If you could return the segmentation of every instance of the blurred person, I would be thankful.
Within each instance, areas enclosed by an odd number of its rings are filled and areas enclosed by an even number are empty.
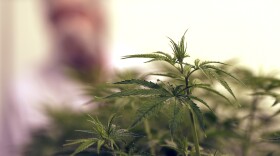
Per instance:
[[[54,62],[59,63],[59,66],[68,68],[73,71],[83,75],[89,75],[93,70],[96,75],[101,74],[100,71],[104,72],[105,64],[105,60],[104,45],[103,47],[105,29],[104,12],[102,8],[97,0],[46,0],[47,10],[47,15],[51,30],[53,33],[52,41],[55,45],[56,48],[53,55]],[[100,81],[100,76],[95,76],[94,81]]]
[[[78,111],[82,111],[86,102],[90,101],[90,97],[86,96],[83,91],[84,87],[88,84],[95,84],[105,80],[109,67],[106,60],[106,50],[104,47],[104,40],[106,37],[105,17],[103,8],[98,0],[44,0],[42,2],[45,9],[46,20],[50,33],[53,46],[48,59],[31,72],[27,73],[13,84],[11,99],[9,103],[5,105],[5,111],[9,111],[9,113],[5,113],[0,128],[2,132],[0,137],[2,141],[0,147],[0,155],[15,156],[22,155],[24,144],[28,143],[32,131],[48,125],[48,118],[42,113],[43,104],[54,107],[62,107],[67,106]],[[78,81],[72,77],[78,78]]]

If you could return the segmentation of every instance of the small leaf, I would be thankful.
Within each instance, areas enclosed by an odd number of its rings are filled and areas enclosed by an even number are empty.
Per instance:
[[[200,66],[203,66],[209,64],[213,64],[213,63],[217,64],[228,65],[228,64],[222,62],[216,61],[204,61],[200,63]]]
[[[100,151],[100,150],[102,146],[105,142],[104,140],[98,140],[97,143],[97,152],[99,155]]]
[[[200,66],[198,67],[200,70],[211,82],[212,84],[212,79],[210,75],[201,67]]]
[[[195,63],[196,68],[200,67],[199,66],[199,64],[200,60],[198,59],[196,59],[194,63]]]
[[[88,141],[88,139],[78,139],[76,140],[67,140],[69,143],[64,144],[63,146],[68,146],[82,143]]]
[[[168,37],[170,41],[171,45],[172,43],[172,48],[175,58],[178,59],[178,52],[180,51],[180,47],[179,47],[177,43],[176,45],[176,42],[170,38]]]
[[[208,84],[201,83],[199,84],[193,84],[187,87],[190,88],[195,88],[206,87],[210,87],[212,85]]]
[[[74,152],[74,153],[70,155],[72,156],[76,155],[76,154],[81,152],[88,148],[92,145],[96,143],[96,140],[94,139],[88,139],[80,145]]]
[[[184,48],[184,44],[181,43],[184,42],[184,37],[182,37],[180,44],[176,44],[170,37],[169,39],[172,45],[173,54],[174,54],[176,60],[181,64],[183,63],[183,60],[184,58],[189,56],[190,55],[186,54],[186,49]]]
[[[191,65],[185,64],[183,69],[184,73],[185,74],[189,73],[191,71],[192,67]]]
[[[173,91],[173,95],[176,96],[180,96],[182,91],[184,90],[183,86],[184,88],[184,85],[179,85],[175,87]]]
[[[85,133],[94,134],[94,132],[87,130],[74,130],[76,131]]]
[[[115,113],[112,115],[111,115],[108,121],[107,126],[107,134],[110,134],[111,128],[113,124],[113,122],[117,116],[117,114]]]
[[[222,69],[218,67],[211,65],[207,65],[202,67],[211,68],[224,74],[232,78],[238,82],[243,85],[245,85],[242,81],[236,78],[236,77]]]
[[[207,70],[207,74],[208,72],[209,74],[210,75],[214,78],[219,81],[219,83],[233,96],[236,100],[236,98],[233,92],[227,82],[219,75],[215,72],[213,72],[209,70]]]
[[[197,97],[189,95],[190,98],[198,101],[205,105],[211,112],[214,112],[207,103],[203,100]]]
[[[184,52],[184,57],[188,57],[187,53],[186,55],[185,53],[187,48],[187,41],[185,44],[185,34],[187,33],[188,29],[187,29],[184,33],[182,37],[181,36],[180,47],[181,51]]]

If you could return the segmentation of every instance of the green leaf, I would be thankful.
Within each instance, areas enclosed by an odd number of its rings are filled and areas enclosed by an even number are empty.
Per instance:
[[[179,85],[175,87],[173,91],[173,95],[176,96],[182,95],[181,94],[181,93],[184,89],[184,85]]]
[[[180,47],[181,51],[185,53],[183,54],[185,54],[187,47],[187,41],[185,44],[185,34],[187,33],[188,29],[184,32],[184,33],[182,37],[181,36]],[[187,57],[189,55],[183,55]]]
[[[228,91],[234,98],[235,100],[236,98],[232,90],[228,84],[220,75],[215,72],[210,71],[212,70],[207,70],[207,74],[208,72],[209,74],[210,75],[214,78]]]
[[[70,155],[72,156],[76,155],[76,154],[81,152],[88,148],[97,142],[96,141],[95,139],[86,139],[86,141],[85,141],[75,150],[73,154]]]
[[[157,97],[159,98],[154,98],[149,100],[147,103],[143,103],[141,107],[139,108],[137,117],[136,118],[130,127],[132,128],[134,127],[146,118],[152,115],[157,113],[162,107],[163,106],[165,101],[169,99],[169,97]]]
[[[153,89],[157,89],[162,88],[161,86],[155,83],[149,81],[137,79],[130,79],[132,80],[127,80],[119,82],[113,83],[116,84],[134,84],[141,85],[145,87],[147,87]]]
[[[199,64],[200,60],[198,59],[196,59],[194,63],[195,63],[196,68],[200,67],[199,66]]]
[[[212,84],[212,79],[210,75],[200,66],[197,67],[201,70],[200,71],[211,81]]]
[[[179,46],[180,46],[180,52],[185,52],[186,51],[186,48],[185,48],[185,36],[184,35],[182,36]],[[184,53],[183,53],[184,54]],[[184,56],[184,55],[183,56]]]
[[[204,61],[200,63],[200,66],[205,66],[203,65],[211,64],[216,63],[214,64],[228,65],[228,64],[222,62],[216,61]]]
[[[95,133],[89,130],[76,130],[74,131],[80,132],[92,134],[93,134]]]
[[[169,39],[172,45],[173,55],[174,53],[175,59],[181,64],[182,64],[185,57],[189,57],[188,53],[187,55],[186,52],[186,48],[184,46],[184,36],[183,36],[179,44],[176,44],[170,37]]]
[[[97,152],[99,155],[100,151],[100,150],[102,146],[105,142],[104,140],[98,140],[97,143]]]
[[[191,71],[192,67],[193,69],[192,65],[186,64],[185,64],[183,70],[184,72],[182,73],[187,74]]]
[[[164,55],[159,52],[155,52],[155,53],[149,54],[141,54],[127,55],[123,57],[122,58],[122,59],[135,58],[148,58],[152,59],[150,60],[144,63],[146,63],[156,61],[164,61],[170,63],[172,65],[174,65],[175,61],[164,53]],[[154,54],[157,53],[159,54]]]
[[[170,60],[166,58],[155,58],[153,59],[152,59],[148,61],[144,62],[147,63],[148,63],[156,61],[164,61],[172,65],[172,67],[175,63],[175,61],[174,60]]]
[[[180,47],[179,47],[177,43],[176,45],[176,42],[170,38],[168,36],[168,40],[169,39],[172,46],[171,48],[172,48],[175,58],[178,59],[178,52],[180,52]]]
[[[209,87],[212,85],[208,84],[201,83],[197,84],[193,84],[187,87],[190,88],[196,88],[205,87]]]
[[[191,108],[192,110],[192,111],[197,119],[200,126],[203,131],[205,130],[204,125],[203,115],[196,103],[195,104],[192,100],[188,100],[187,102]]]
[[[151,59],[158,58],[166,58],[164,56],[157,54],[135,54],[133,55],[127,55],[122,57],[122,59],[133,58],[153,58]]]
[[[119,97],[128,96],[152,96],[161,94],[165,94],[167,93],[161,90],[155,89],[135,89],[133,90],[127,90],[115,93],[111,95],[106,97],[107,98]]]
[[[89,115],[88,115],[91,119],[92,120],[87,120],[92,123],[92,128],[94,133],[95,133],[101,137],[107,137],[106,129],[104,125],[97,119],[99,118],[94,118]]]
[[[165,56],[170,59],[172,59],[172,56],[170,54],[159,51],[153,53],[160,54],[161,54]]]
[[[67,143],[62,146],[68,146],[82,143],[87,141],[90,139],[77,139],[75,140],[68,140],[66,141],[70,143]]]
[[[161,76],[167,77],[180,81],[185,81],[184,78],[184,76],[182,75],[177,74],[168,72],[164,72],[166,73],[151,73],[148,75]]]
[[[112,115],[111,115],[108,121],[107,126],[107,134],[110,134],[111,133],[111,129],[114,121],[117,116],[117,114],[115,113]]]
[[[201,86],[197,86],[197,88],[199,88],[209,91],[218,95],[225,99],[228,103],[232,104],[232,102],[225,96],[219,92],[209,87]]]
[[[176,103],[176,100],[173,106],[173,114],[171,119],[169,123],[170,132],[172,137],[174,137],[174,133],[177,128],[179,124],[182,120],[183,116],[183,110],[179,108],[181,107],[178,106],[178,103]]]
[[[213,112],[213,111],[207,103],[203,100],[197,97],[189,95],[188,97],[192,99],[196,100],[205,105],[209,110]]]
[[[232,78],[243,85],[245,85],[243,82],[231,74],[220,68],[212,65],[205,65],[204,67],[203,65],[203,69],[205,67],[206,68],[210,68],[220,72]]]

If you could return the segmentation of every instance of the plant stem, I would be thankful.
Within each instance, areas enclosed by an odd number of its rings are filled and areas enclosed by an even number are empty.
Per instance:
[[[151,155],[156,155],[154,146],[152,142],[151,143],[152,139],[152,135],[149,122],[146,118],[146,120],[144,120],[144,123],[145,131],[148,137],[148,141],[150,142],[150,151]]]
[[[189,113],[191,121],[191,126],[192,132],[194,143],[195,144],[196,156],[200,156],[199,143],[198,134],[196,124],[196,119],[193,113],[191,108],[189,108]],[[191,94],[189,88],[188,89],[189,85],[189,77],[192,72],[195,71],[194,69],[191,73],[187,74],[189,75],[185,77],[186,92],[187,96]]]
[[[180,72],[183,74],[184,73],[184,69],[182,63],[180,63]]]
[[[257,109],[258,99],[259,101],[258,97],[255,97],[253,100],[251,107],[250,114],[250,118],[248,120],[247,128],[245,134],[245,139],[243,143],[242,156],[246,156],[249,155],[250,151],[250,149],[252,142],[252,137],[254,130],[254,124],[255,116]]]
[[[195,122],[196,124],[196,120],[194,115],[192,111],[191,112],[191,108],[189,112],[189,113],[191,121],[191,126],[193,138],[195,146],[196,154],[196,156],[200,156],[199,141],[198,137],[197,128]]]

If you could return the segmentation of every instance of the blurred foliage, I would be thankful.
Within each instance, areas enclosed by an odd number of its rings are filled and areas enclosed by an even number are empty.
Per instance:
[[[227,70],[241,79],[245,85],[238,85],[232,86],[237,90],[236,95],[241,107],[231,107],[224,99],[202,91],[197,93],[209,101],[209,104],[215,113],[214,114],[205,108],[202,111],[204,115],[205,125],[205,133],[207,137],[200,137],[201,148],[205,154],[219,155],[264,156],[262,155],[273,156],[280,155],[279,145],[280,141],[280,135],[279,118],[280,108],[278,104],[280,95],[280,79],[272,75],[255,75],[252,71],[245,68],[234,69],[230,66],[226,66]],[[88,86],[86,90],[87,94],[93,97],[93,101],[100,106],[96,109],[88,110],[82,113],[65,108],[63,110],[51,109],[46,109],[45,112],[51,121],[50,126],[34,131],[32,135],[33,140],[25,149],[25,156],[60,156],[69,155],[75,151],[76,147],[63,147],[67,140],[71,139],[86,138],[91,137],[90,134],[77,132],[76,130],[91,129],[91,125],[87,122],[88,118],[88,114],[98,118],[102,123],[106,123],[110,115],[116,113],[121,115],[121,118],[116,118],[115,124],[123,128],[127,128],[135,117],[138,100],[144,101],[150,99],[142,98],[129,97],[118,99],[106,99],[100,98],[111,94],[117,90],[125,90],[122,85],[101,84]],[[131,138],[127,144],[120,147],[129,154],[137,153],[143,155],[149,155],[152,146],[156,155],[179,155],[184,152],[190,152],[194,149],[191,135],[187,132],[191,130],[185,126],[175,131],[179,140],[170,138],[168,127],[168,115],[173,111],[161,111],[148,122],[149,128],[145,129],[145,122],[133,129],[133,133],[137,134],[144,137]],[[113,82],[134,78],[145,79],[149,79],[150,75],[142,75],[139,71],[131,70],[121,72],[116,72]],[[76,155],[78,156],[97,155],[97,151],[92,148],[90,148]],[[112,155],[101,149],[100,155]],[[200,74],[194,76],[206,79],[204,75]],[[164,81],[168,78],[158,77]],[[187,119],[182,122],[191,122]],[[164,69],[169,67],[161,66]],[[131,84],[131,88],[136,87]],[[185,138],[182,142],[183,135]],[[237,84],[233,81],[232,84]],[[205,135],[201,133],[200,136]]]

